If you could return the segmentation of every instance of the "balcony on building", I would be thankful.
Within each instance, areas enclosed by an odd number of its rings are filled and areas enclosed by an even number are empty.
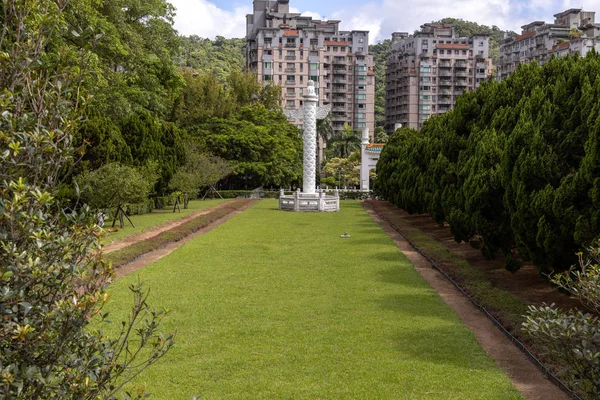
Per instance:
[[[451,68],[452,66],[450,60],[443,60],[445,61],[440,61],[439,66],[441,68]]]
[[[285,69],[285,72],[290,73],[294,73],[296,72],[296,68],[294,67],[289,67]]]
[[[448,79],[440,79],[439,82],[439,86],[452,86],[452,80]]]
[[[444,70],[440,69],[438,75],[442,77],[450,77],[452,76],[452,72],[449,70]]]

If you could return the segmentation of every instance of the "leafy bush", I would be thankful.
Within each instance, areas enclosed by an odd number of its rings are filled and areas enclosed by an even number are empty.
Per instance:
[[[137,169],[117,163],[111,163],[103,166],[96,170],[85,173],[77,178],[77,182],[81,192],[82,199],[91,206],[97,209],[106,209],[115,206],[130,203],[141,203],[146,201],[150,192],[156,181],[157,177],[153,176],[154,181],[150,181]]]
[[[600,321],[598,317],[600,313],[600,247],[589,249],[589,257],[585,260],[580,253],[580,270],[573,270],[555,276],[551,279],[558,287],[567,291],[581,301],[584,306],[590,312],[573,311],[565,312],[552,306],[530,307],[526,322],[523,325],[526,332],[545,346],[550,353],[569,366],[568,373],[569,377],[579,389],[591,399],[600,397]]]
[[[59,39],[58,34],[68,30],[62,14],[68,2],[61,0],[16,0],[0,4],[0,13],[3,17],[3,32],[0,44],[0,347],[0,398],[13,399],[112,399],[123,385],[146,367],[161,358],[172,345],[172,337],[159,334],[156,330],[164,313],[151,310],[141,286],[132,287],[134,302],[129,320],[120,326],[120,333],[110,339],[102,333],[102,326],[107,322],[103,307],[108,299],[106,289],[114,272],[98,250],[100,231],[86,206],[67,214],[57,199],[59,183],[74,162],[73,138],[80,121],[83,99],[79,97],[83,73],[88,73],[89,54],[82,48],[72,48]],[[73,68],[62,63],[76,58],[81,65]],[[130,398],[141,398],[144,393],[124,394]],[[46,49],[54,49],[59,58],[45,53]],[[144,348],[144,357],[137,357]]]

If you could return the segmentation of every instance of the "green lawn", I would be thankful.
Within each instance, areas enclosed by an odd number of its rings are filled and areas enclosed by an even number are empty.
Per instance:
[[[159,363],[148,370],[135,382],[135,386],[145,385],[156,399],[189,399],[196,394],[205,399],[522,399],[509,380],[479,346],[473,335],[420,276],[393,243],[356,202],[343,202],[341,214],[303,214],[278,212],[274,201],[264,201],[213,231],[186,244],[169,256],[140,271],[141,278],[152,290],[151,303],[169,308],[172,312],[164,322],[164,331],[177,330],[176,347]],[[130,302],[127,286],[137,281],[138,273],[114,283],[112,309],[125,310]],[[349,240],[338,237],[346,231],[352,236]]]
[[[109,244],[115,241],[120,240],[132,235],[152,228],[160,224],[176,219],[185,217],[194,212],[215,206],[225,201],[220,199],[218,200],[207,200],[203,201],[199,200],[189,201],[189,209],[183,209],[183,204],[181,207],[181,212],[172,213],[172,206],[161,210],[155,210],[151,213],[142,215],[135,215],[130,217],[137,228],[133,228],[125,218],[125,228],[107,234],[103,241],[104,244]],[[110,228],[112,225],[112,220],[106,222],[105,228]],[[119,227],[118,221],[116,227]]]

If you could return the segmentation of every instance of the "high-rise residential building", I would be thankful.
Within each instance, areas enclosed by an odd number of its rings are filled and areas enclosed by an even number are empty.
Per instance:
[[[314,80],[320,106],[331,104],[333,127],[336,131],[341,130],[346,123],[356,130],[370,129],[372,135],[374,131],[374,103],[375,85],[373,67],[373,58],[369,54],[369,32],[357,30],[353,31],[341,31],[339,27],[340,21],[335,20],[321,21],[296,13],[290,13],[288,0],[267,1],[253,0],[253,14],[247,15],[246,53],[248,70],[257,75],[259,81],[267,84],[271,82],[281,85],[283,105],[287,109],[300,109],[303,105],[303,92],[306,88],[309,80]],[[302,128],[302,120],[291,120],[296,125]]]
[[[446,24],[425,24],[413,36],[406,33],[394,33],[392,39],[392,50],[387,61],[386,84],[386,131],[391,133],[399,126],[420,129],[425,121],[433,115],[445,112],[453,108],[458,96],[467,91],[474,90],[492,74],[492,64],[489,54],[489,36],[484,34],[468,37],[456,37],[454,26]]]
[[[507,38],[500,44],[500,57],[496,75],[499,80],[506,78],[515,71],[519,63],[528,63],[534,61],[541,65],[551,59],[552,55],[561,56],[578,52],[581,56],[585,56],[591,49],[600,50],[600,24],[595,24],[595,12],[588,12],[581,9],[570,9],[555,15],[554,23],[547,23],[543,21],[536,21],[523,26],[521,35],[514,37]]]

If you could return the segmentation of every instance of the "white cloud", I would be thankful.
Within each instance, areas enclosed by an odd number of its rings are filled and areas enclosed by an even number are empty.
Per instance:
[[[444,0],[413,0],[409,2],[405,0],[366,0],[362,5],[343,8],[326,17],[319,12],[306,10],[301,12],[299,8],[291,7],[289,11],[319,19],[341,19],[341,30],[369,30],[371,43],[391,37],[392,32],[399,31],[411,33],[419,28],[422,24],[446,17],[460,18],[490,26],[495,25],[504,30],[513,30],[519,32],[521,26],[535,20],[552,21],[555,13],[571,8],[583,7],[587,10],[600,12],[600,0],[455,0],[451,2]],[[195,34],[200,36],[213,38],[217,35],[242,38],[245,34],[246,14],[252,13],[251,0],[239,0],[239,4],[231,11],[219,8],[209,0],[170,0],[178,8],[175,26],[181,34],[188,35]]]
[[[252,6],[237,6],[231,11],[221,9],[211,2],[206,0],[169,0],[177,9],[175,20],[175,28],[183,35],[197,35],[201,37],[213,38],[217,36],[223,36],[229,38],[240,38],[245,37],[246,31],[246,15],[252,12]]]
[[[290,7],[290,13],[299,13],[303,16],[308,16],[313,18],[314,19],[319,20],[323,19],[323,17],[320,13],[311,11],[301,11],[297,8],[293,7]]]

